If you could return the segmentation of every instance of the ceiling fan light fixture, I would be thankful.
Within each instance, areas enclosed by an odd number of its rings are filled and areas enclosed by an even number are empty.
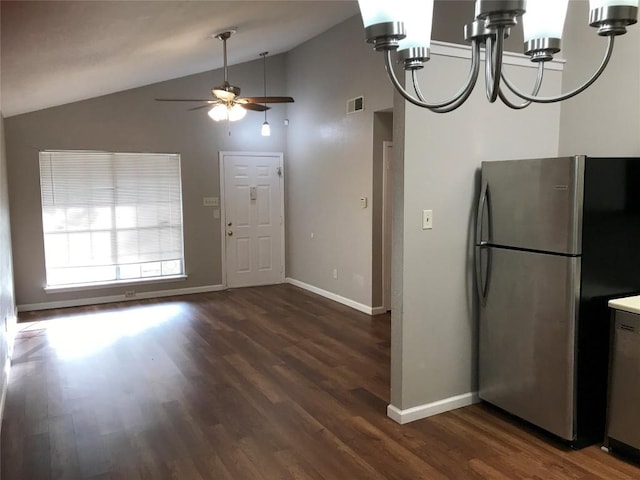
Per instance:
[[[229,120],[230,121],[236,121],[240,120],[245,117],[246,113],[247,113],[245,109],[241,107],[241,105],[237,104],[230,106],[223,104],[218,104],[209,110],[208,115],[215,121]]]
[[[227,120],[227,109],[226,105],[220,104],[215,106],[209,110],[208,114],[212,120],[217,121]]]
[[[214,96],[219,99],[223,101],[232,101],[240,95],[240,88],[226,82],[222,85],[214,87],[211,91]]]
[[[237,96],[234,92],[219,88],[216,88],[211,91],[214,95],[214,96],[223,101],[231,101]]]
[[[238,104],[234,104],[232,107],[228,108],[227,113],[229,121],[236,121],[240,120],[245,117],[245,116],[247,112],[242,106]]]
[[[266,112],[269,108],[266,103],[291,103],[295,101],[292,97],[280,96],[266,97],[266,65],[264,72],[264,87],[265,97],[240,97],[241,88],[229,83],[228,78],[228,67],[226,41],[237,29],[228,29],[224,31],[216,34],[213,37],[223,41],[224,65],[224,81],[221,85],[215,86],[211,91],[214,99],[170,98],[156,98],[157,101],[180,102],[197,102],[202,104],[188,110],[200,110],[206,108],[211,108],[208,112],[209,117],[215,121],[220,121],[225,120],[232,121],[236,121],[245,117],[247,110],[261,112],[265,111],[265,124],[267,120]],[[265,56],[269,52],[265,52],[261,55]]]

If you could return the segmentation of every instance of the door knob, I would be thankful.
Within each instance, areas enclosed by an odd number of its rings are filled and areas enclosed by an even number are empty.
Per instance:
[[[233,234],[233,233],[230,229],[227,233],[228,236],[232,236]]]

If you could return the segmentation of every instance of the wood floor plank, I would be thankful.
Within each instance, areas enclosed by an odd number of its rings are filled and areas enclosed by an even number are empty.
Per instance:
[[[600,451],[598,444],[575,452],[541,432],[489,406],[478,404],[401,426],[385,416],[389,401],[390,319],[388,315],[372,317],[288,284],[105,305],[21,313],[2,429],[2,479],[7,480],[77,479],[82,480],[432,480],[441,479],[464,480],[640,480],[640,466]]]
[[[73,420],[71,415],[61,415],[63,416],[52,417],[49,422],[50,465],[50,469],[52,478],[76,478],[80,477],[80,469],[77,450],[76,440],[76,436],[74,432]]]
[[[50,442],[48,433],[40,433],[38,434],[28,434],[24,440],[23,445],[23,472],[12,478],[47,480],[51,479],[50,460]]]

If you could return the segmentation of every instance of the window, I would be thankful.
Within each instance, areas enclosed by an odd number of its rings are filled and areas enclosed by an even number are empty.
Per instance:
[[[176,154],[143,154],[71,151],[40,151],[40,168],[42,211],[47,287],[55,287],[153,279],[184,275],[180,156]]]

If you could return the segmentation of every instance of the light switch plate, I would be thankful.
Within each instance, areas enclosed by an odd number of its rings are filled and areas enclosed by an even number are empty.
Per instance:
[[[367,197],[361,197],[360,200],[360,207],[364,209],[367,208]]]
[[[422,215],[422,228],[423,230],[432,229],[433,227],[433,214],[432,210],[423,210]]]
[[[215,207],[219,206],[219,197],[203,197],[203,206],[206,206]]]

